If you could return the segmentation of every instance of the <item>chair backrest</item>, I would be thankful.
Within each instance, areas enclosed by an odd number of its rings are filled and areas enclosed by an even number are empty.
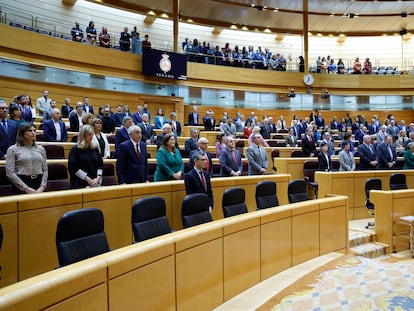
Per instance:
[[[65,159],[64,149],[63,146],[57,145],[42,145],[46,151],[47,159]]]
[[[59,263],[60,266],[64,266],[107,252],[110,250],[104,230],[104,222],[103,213],[99,210],[95,208],[83,208],[65,213],[60,219],[57,226],[56,237],[56,241]]]
[[[372,210],[375,208],[374,204],[370,201],[370,191],[373,190],[382,190],[382,183],[381,179],[377,178],[369,178],[371,179],[367,179],[365,183],[365,189],[366,199],[365,204],[366,208]]]
[[[293,150],[291,153],[291,157],[305,157],[305,153],[304,155],[303,151],[299,150]]]
[[[165,234],[170,233],[171,229],[166,214],[166,206],[163,197],[153,196],[138,199],[133,205],[132,208],[132,229],[134,234],[135,242],[142,241]]]
[[[61,179],[57,180],[49,180],[47,181],[47,185],[45,189],[45,192],[53,191],[66,190],[70,189],[70,184],[68,180],[66,179]]]
[[[242,188],[236,187],[238,188],[229,188],[224,191],[222,201],[222,206],[224,217],[229,217],[240,214],[247,213],[248,211],[247,207],[245,203],[245,190]]]
[[[397,190],[404,189],[408,189],[406,182],[406,178],[405,174],[398,173],[396,174],[392,174],[390,177],[390,190]]]
[[[183,201],[182,206],[182,220],[184,228],[186,228],[208,222],[212,221],[211,215],[209,211],[209,199],[207,194],[203,193],[197,193],[191,194],[186,196]]]
[[[0,250],[1,250],[3,242],[3,230],[1,222],[0,224]]]
[[[0,196],[5,196],[12,195],[13,193],[13,188],[11,183],[7,177],[6,174],[5,166],[0,166]]]
[[[67,167],[63,164],[59,163],[48,163],[48,180],[56,180],[67,179],[68,177]]]
[[[114,173],[115,175],[115,169],[113,163],[105,162],[104,162],[103,166],[103,170],[102,185],[105,186],[117,185],[116,179]]]
[[[276,183],[272,181],[262,181],[257,184],[256,189],[255,195],[256,201],[257,210],[262,209],[264,209],[272,207],[279,206],[279,202],[276,193]]]
[[[307,190],[307,186],[305,181],[303,180],[294,180],[289,182],[288,187],[288,197],[289,203],[293,203],[298,202],[305,201],[310,199]]]
[[[315,170],[316,172],[319,168],[319,162],[314,160],[304,161],[304,167],[303,171],[304,177],[307,177],[309,181],[310,182],[314,182],[314,178]]]

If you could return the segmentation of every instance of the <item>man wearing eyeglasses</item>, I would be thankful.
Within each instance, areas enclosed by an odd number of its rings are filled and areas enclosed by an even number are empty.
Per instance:
[[[7,148],[16,143],[16,138],[18,126],[16,122],[7,118],[8,114],[8,108],[6,102],[2,99],[0,99],[0,159],[4,160],[6,157]]]
[[[197,151],[193,154],[194,158],[194,166],[185,176],[185,187],[187,195],[195,193],[204,193],[208,195],[209,199],[209,203],[210,213],[213,206],[213,195],[211,186],[210,177],[209,173],[205,170],[207,161],[208,161],[206,156],[203,152]]]

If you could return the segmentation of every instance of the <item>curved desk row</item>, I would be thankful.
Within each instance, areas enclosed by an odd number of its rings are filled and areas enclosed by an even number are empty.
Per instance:
[[[3,197],[0,201],[0,222],[3,226],[4,234],[4,240],[3,247],[0,253],[0,261],[2,268],[0,283],[1,287],[53,269],[58,265],[55,241],[55,236],[58,219],[66,212],[70,210],[87,207],[95,207],[103,210],[105,221],[105,229],[111,249],[115,249],[129,245],[133,242],[133,237],[131,225],[131,208],[133,203],[140,198],[154,195],[163,197],[166,202],[167,216],[172,228],[178,230],[182,228],[181,215],[181,205],[185,195],[184,181],[172,181],[141,184],[123,185],[84,189],[59,191],[36,194]],[[271,180],[277,182],[277,193],[280,204],[288,204],[287,187],[289,180],[289,175],[267,175],[265,176],[255,176],[220,178],[212,178],[212,184],[215,207],[212,212],[212,216],[215,220],[223,218],[222,205],[222,197],[225,190],[230,187],[243,187],[246,192],[246,202],[249,211],[256,211],[255,195],[256,184],[263,180]]]
[[[243,291],[279,272],[310,259],[333,251],[346,252],[348,235],[347,210],[347,198],[342,195],[286,205],[219,220],[173,233],[137,244],[126,246],[96,257],[28,279],[0,290],[0,310],[99,310],[210,310]],[[110,217],[121,219],[104,210],[106,220]],[[42,259],[34,256],[29,259],[33,264]],[[93,193],[84,192],[85,200]],[[107,222],[106,229],[112,231],[111,224]],[[99,197],[105,193],[94,194]]]

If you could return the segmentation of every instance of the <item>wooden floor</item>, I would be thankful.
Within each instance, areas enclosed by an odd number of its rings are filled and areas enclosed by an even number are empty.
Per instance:
[[[318,257],[308,261],[286,270],[260,283],[229,300],[220,306],[214,309],[216,311],[225,311],[254,310],[263,304],[278,293],[310,272],[334,260],[343,255],[340,253],[330,253],[323,256]],[[349,222],[349,229],[362,231],[373,232],[373,229],[365,229],[365,226],[369,219],[361,219],[359,220],[354,220]]]

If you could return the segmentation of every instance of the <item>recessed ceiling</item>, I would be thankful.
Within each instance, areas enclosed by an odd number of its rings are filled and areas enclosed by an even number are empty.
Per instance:
[[[403,29],[414,32],[414,1],[358,1],[308,0],[308,23],[309,31],[324,34],[332,34],[343,33],[349,36],[376,35],[398,33]],[[189,19],[198,24],[225,28],[235,25],[241,29],[244,26],[250,29],[258,28],[264,32],[266,28],[275,33],[286,33],[303,34],[303,0],[212,0],[208,1],[202,0],[180,0],[179,18],[183,23]],[[167,14],[171,19],[173,15],[173,0],[90,0],[94,2],[143,14],[153,11],[160,18],[166,18]]]

